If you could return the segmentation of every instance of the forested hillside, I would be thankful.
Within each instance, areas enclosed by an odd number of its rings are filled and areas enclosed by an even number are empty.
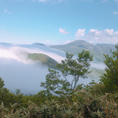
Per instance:
[[[52,68],[49,69],[49,73],[46,76],[46,80],[40,84],[43,88],[43,90],[38,93],[34,95],[25,95],[20,92],[20,90],[16,90],[15,94],[11,92],[4,86],[4,82],[1,78],[0,81],[0,118],[117,118],[118,116],[118,44],[115,49],[115,51],[113,51],[111,55],[105,55],[105,60],[104,62],[106,66],[105,72],[104,73],[101,77],[101,79],[99,83],[95,83],[94,81],[85,86],[85,85],[80,85],[79,80],[81,77],[86,78],[88,73],[90,73],[90,62],[91,62],[93,58],[89,51],[84,50],[78,54],[77,58],[75,59],[72,54],[67,53],[66,55],[66,59],[61,62],[61,63],[56,65],[56,69]],[[68,81],[67,77],[70,76],[70,77]]]

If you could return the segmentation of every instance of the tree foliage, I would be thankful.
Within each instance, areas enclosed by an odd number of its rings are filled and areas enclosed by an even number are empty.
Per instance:
[[[4,82],[0,77],[0,89],[4,87]]]
[[[87,74],[89,73],[90,62],[92,61],[92,56],[91,56],[89,51],[87,51],[83,50],[82,52],[78,54],[78,55],[76,59],[72,54],[67,53],[66,55],[66,59],[61,62],[61,63],[57,65],[58,68],[64,76],[65,77],[69,76],[70,74],[72,82],[70,83],[71,87],[71,89],[74,89],[72,90],[76,89],[77,85],[78,87],[78,82],[80,78],[87,78]]]
[[[41,83],[41,86],[45,88],[45,91],[48,96],[52,94],[58,95],[56,94],[60,95],[63,95],[67,93],[70,89],[68,88],[70,88],[70,84],[67,80],[61,79],[61,77],[58,71],[57,71],[53,69],[49,69],[49,72],[46,76],[46,81]]]
[[[107,55],[105,55],[105,61],[104,62],[106,66],[105,72],[101,78],[102,78],[101,81],[105,86],[107,92],[111,92],[118,91],[118,45],[114,46],[116,47],[116,50],[112,52],[112,55],[111,56]]]
[[[54,69],[49,69],[49,72],[46,77],[46,81],[41,84],[41,86],[45,89],[34,95],[25,95],[20,92],[20,90],[16,90],[15,94],[11,92],[6,88],[4,86],[4,82],[1,78],[0,81],[0,118],[118,118],[118,93],[116,90],[118,86],[117,81],[118,83],[118,76],[116,76],[118,73],[118,46],[116,46],[116,51],[113,51],[112,56],[105,55],[106,59],[105,61],[106,67],[106,68],[105,72],[100,83],[90,82],[92,83],[88,85],[83,88],[81,85],[79,85],[78,81],[80,77],[86,77],[87,73],[89,73],[89,70],[90,62],[92,58],[89,53],[90,52],[84,51],[80,54],[79,53],[77,58],[70,54],[66,54],[66,59],[62,61],[63,62],[58,65],[58,70]],[[68,79],[68,76],[72,77],[73,84],[72,85]],[[115,93],[106,93],[106,89],[107,91],[108,92],[113,92]],[[76,81],[76,76],[78,77],[77,82]]]
[[[51,94],[52,93],[60,95],[68,94],[70,93],[78,87],[79,89],[78,84],[78,82],[80,78],[85,78],[89,72],[90,62],[92,61],[92,57],[89,52],[90,51],[87,51],[83,50],[82,52],[78,54],[77,58],[76,58],[71,54],[67,53],[66,55],[66,59],[64,60],[59,64],[57,64],[57,70],[51,69],[49,69],[49,72],[46,77],[46,81],[41,84],[41,86],[45,88],[47,92]],[[63,78],[62,76],[63,74]],[[70,79],[72,80],[69,80]]]

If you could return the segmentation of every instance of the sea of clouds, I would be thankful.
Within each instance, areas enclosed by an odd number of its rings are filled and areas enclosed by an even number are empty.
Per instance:
[[[28,59],[28,56],[26,55],[33,53],[41,53],[46,55],[50,57],[58,62],[62,62],[60,61],[64,59],[65,58],[55,53],[46,51],[44,50],[36,49],[32,49],[16,46],[7,47],[3,46],[0,46],[0,58],[12,59],[23,63],[26,64],[33,63],[32,60]]]

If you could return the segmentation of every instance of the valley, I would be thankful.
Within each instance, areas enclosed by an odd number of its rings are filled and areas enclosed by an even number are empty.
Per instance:
[[[37,43],[35,44],[16,45],[12,44],[0,43],[0,66],[1,66],[0,70],[0,74],[2,78],[4,78],[5,84],[6,82],[6,87],[13,91],[17,89],[19,89],[24,93],[35,93],[41,90],[40,83],[45,80],[45,77],[48,72],[48,68],[55,68],[56,64],[61,62],[65,57],[65,54],[67,49],[71,49],[73,50],[73,48],[66,48],[66,46],[65,45],[65,50],[60,49],[60,48],[57,49],[55,48],[59,46],[45,46],[47,45]],[[80,83],[85,84],[87,84],[93,80],[97,82],[99,81],[99,78],[104,71],[105,65],[104,67],[103,61],[102,61],[96,60],[98,61],[93,61],[91,64],[91,72],[86,79],[80,79]],[[87,47],[89,47],[88,49],[93,48],[89,46],[91,45],[89,44],[87,42],[85,47],[85,42],[78,44],[78,52],[79,52],[83,49],[87,50]],[[107,50],[109,50],[113,47],[111,46],[106,46],[106,51],[111,52]],[[68,50],[68,52],[73,53],[71,50],[70,51]],[[75,54],[75,57],[77,53],[77,49]],[[68,44],[69,46],[73,44]],[[89,50],[91,51],[93,49]],[[32,85],[32,89],[31,87]]]

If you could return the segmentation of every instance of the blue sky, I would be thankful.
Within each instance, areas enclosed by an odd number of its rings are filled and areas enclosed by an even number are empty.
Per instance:
[[[67,43],[74,40],[84,40],[88,41],[92,43],[117,43],[118,41],[117,36],[118,38],[118,0],[0,0],[0,42],[26,43],[39,42],[47,44],[60,44]]]

